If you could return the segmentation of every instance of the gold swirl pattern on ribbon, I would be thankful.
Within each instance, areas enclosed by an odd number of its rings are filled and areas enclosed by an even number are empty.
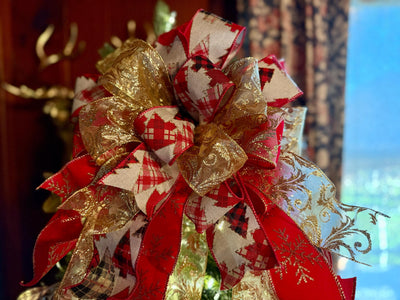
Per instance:
[[[231,288],[238,284],[248,270],[264,272],[247,274],[233,292],[235,299],[276,299],[279,291],[274,289],[273,274],[262,271],[277,266],[282,271],[287,265],[301,273],[297,258],[305,257],[312,252],[319,257],[305,261],[310,269],[323,259],[318,247],[338,253],[342,250],[354,261],[357,252],[366,253],[372,248],[369,233],[356,227],[355,220],[358,214],[368,209],[345,205],[335,198],[335,187],[318,167],[300,156],[304,109],[281,109],[283,105],[295,99],[301,92],[286,73],[284,66],[272,55],[258,62],[254,57],[231,61],[242,41],[244,29],[200,10],[191,22],[159,39],[158,52],[145,41],[130,39],[97,64],[102,76],[88,88],[80,91],[75,109],[79,116],[76,159],[44,185],[54,192],[59,192],[64,201],[59,208],[59,222],[72,220],[75,227],[70,237],[58,248],[57,226],[51,227],[40,240],[47,256],[41,260],[38,276],[34,276],[33,284],[75,245],[71,260],[55,297],[63,300],[66,291],[86,282],[89,286],[96,270],[90,267],[95,251],[101,252],[110,269],[114,268],[113,256],[130,222],[137,228],[126,236],[121,246],[126,255],[121,270],[131,272],[129,280],[118,278],[126,285],[115,292],[113,279],[100,290],[113,297],[129,286],[129,298],[140,297],[142,291],[151,297],[160,291],[159,299],[165,296],[163,288],[168,284],[168,278],[175,265],[175,273],[170,279],[167,296],[199,297],[205,268],[206,240],[221,273],[223,288]],[[193,224],[184,224],[182,241],[180,233],[183,212],[194,222],[198,231],[206,231],[206,236],[188,233],[194,231]],[[317,272],[311,276],[304,273],[296,284],[319,278]],[[347,238],[356,235],[364,237],[367,241],[351,243]],[[156,278],[154,287],[153,280],[143,273],[150,270]],[[188,256],[178,258],[180,241],[182,253],[188,251]],[[373,223],[379,213],[368,210]],[[284,233],[289,227],[290,237]],[[140,238],[133,236],[140,230]],[[117,230],[119,239],[113,239]]]
[[[247,178],[253,184],[257,185],[259,190],[269,199],[276,204],[289,216],[294,220],[315,246],[323,248],[356,261],[356,253],[367,253],[371,248],[371,240],[368,232],[358,228],[354,217],[350,217],[348,213],[352,213],[356,216],[367,209],[360,207],[346,205],[336,198],[336,188],[326,175],[314,164],[298,155],[301,150],[301,136],[305,115],[305,108],[288,108],[285,117],[285,130],[283,135],[282,144],[283,149],[276,167],[272,169],[262,169],[255,166],[247,165],[241,169],[241,174]],[[368,209],[372,222],[380,215],[386,216],[378,212]],[[352,241],[351,238],[358,238],[357,242]]]
[[[302,155],[302,148],[303,144],[302,141],[302,137],[307,108],[305,107],[292,107],[288,108],[282,108],[285,112],[285,125],[282,142],[281,143],[281,152],[292,152],[298,155]]]
[[[208,192],[232,176],[238,170],[243,166],[247,159],[246,153],[237,143],[215,124],[212,123],[196,127],[195,132],[195,145],[190,148],[181,155],[178,159],[179,170],[191,188],[198,194],[203,196]]]
[[[86,187],[78,191],[68,198],[58,209],[73,210],[79,212],[84,221],[84,227],[75,248],[62,281],[59,287],[59,294],[63,288],[75,285],[81,282],[85,276],[89,265],[92,259],[94,249],[93,236],[97,234],[104,234],[115,231],[121,228],[139,212],[131,193],[126,191],[115,188],[99,185]]]
[[[258,61],[254,58],[250,57],[234,61],[225,68],[224,73],[236,84],[236,89],[231,99],[231,101],[227,111],[215,118],[218,120],[221,119],[220,123],[224,123],[224,119],[236,120],[251,115],[267,115],[267,103],[262,94],[259,76]]]
[[[113,96],[100,99],[86,105],[82,109],[79,115],[79,121],[82,138],[86,148],[91,156],[97,161],[103,154],[117,147],[123,147],[132,142],[140,142],[140,138],[136,136],[133,122],[141,112],[154,106],[167,105],[172,105],[174,101],[172,86],[162,59],[159,55],[150,45],[143,41],[130,39],[119,49],[117,54],[111,53],[111,58],[105,57],[103,64],[108,66],[101,69],[106,71],[99,81]],[[100,159],[99,164],[105,161]]]
[[[248,158],[246,154],[251,154],[264,164],[275,166],[279,151],[278,140],[274,140],[273,146],[261,142],[274,135],[279,124],[283,125],[281,116],[283,112],[278,108],[268,108],[267,103],[262,94],[259,76],[258,61],[253,58],[244,58],[229,64],[223,71],[228,78],[235,84],[234,92],[227,102],[223,101],[215,108],[217,112],[212,123],[196,127],[195,143],[196,145],[184,153],[178,161],[181,173],[195,192],[202,196],[236,173],[244,164]],[[260,130],[259,126],[265,123],[268,127],[258,134],[254,131]],[[254,137],[249,141],[248,136]]]

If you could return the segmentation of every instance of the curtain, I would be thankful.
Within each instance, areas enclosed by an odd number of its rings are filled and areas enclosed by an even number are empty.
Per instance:
[[[279,58],[283,58],[289,73],[305,94],[301,99],[296,101],[293,105],[305,105],[308,109],[305,137],[307,142],[307,155],[312,160],[326,173],[340,191],[343,128],[344,116],[344,99],[347,33],[349,0],[237,0],[238,22],[247,27],[247,39],[244,46],[245,54],[260,58],[264,57],[269,54],[274,54]]]

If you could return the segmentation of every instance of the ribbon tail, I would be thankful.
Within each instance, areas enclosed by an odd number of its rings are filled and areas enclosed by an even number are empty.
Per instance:
[[[356,285],[356,277],[350,278],[342,278],[339,276],[337,276],[338,279],[343,289],[345,295],[345,299],[348,300],[353,300],[355,299]]]
[[[94,250],[93,237],[92,232],[97,218],[97,214],[94,214],[86,219],[83,226],[82,231],[77,241],[69,263],[66,269],[65,273],[61,282],[59,286],[55,296],[62,299],[67,290],[73,286],[77,285],[82,282],[85,277],[88,273],[88,269],[93,257]]]
[[[72,249],[74,248],[77,240],[82,229],[81,217],[80,214],[74,211],[58,210],[43,230],[42,230],[37,239],[34,250],[33,258],[34,278],[29,282],[20,284],[27,287],[35,285],[50,269]]]
[[[268,213],[263,216],[262,220],[263,226],[266,231],[274,249],[277,258],[280,265],[268,271],[274,287],[276,295],[280,299],[291,299],[298,298],[298,295],[303,295],[307,300],[326,298],[329,294],[329,299],[342,299],[347,300],[351,299],[351,290],[353,286],[351,281],[343,281],[335,275],[331,267],[326,258],[316,247],[311,244],[307,237],[299,227],[278,207],[274,207]]]
[[[247,270],[263,270],[273,268],[276,264],[276,260],[274,254],[261,225],[260,225],[251,205],[243,201],[236,205],[222,218],[218,222],[215,226],[210,227],[207,231],[207,239],[210,250],[219,269],[222,278],[221,289],[230,289],[239,283]]]
[[[66,199],[76,191],[90,184],[94,177],[98,169],[94,162],[88,154],[76,158],[69,162],[58,172],[48,179],[37,188],[45,189],[54,193],[61,197],[64,201]]]
[[[128,299],[148,299],[155,300],[164,298],[165,291],[167,287],[169,276],[172,272],[176,263],[180,249],[182,221],[185,202],[191,191],[191,190],[180,176],[177,183],[176,191],[159,210],[153,217],[146,230],[136,264],[136,274],[137,282],[135,287]]]

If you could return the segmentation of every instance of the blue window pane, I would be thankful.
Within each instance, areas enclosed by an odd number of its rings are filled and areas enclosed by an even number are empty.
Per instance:
[[[373,236],[373,250],[368,256],[368,261],[373,267],[342,261],[338,264],[343,277],[358,276],[356,299],[364,300],[373,299],[387,300],[400,299],[400,134],[400,1],[352,1],[350,10],[346,92],[346,109],[344,147],[344,161],[342,195],[342,202],[370,207],[390,215],[391,219],[380,218],[377,229]]]

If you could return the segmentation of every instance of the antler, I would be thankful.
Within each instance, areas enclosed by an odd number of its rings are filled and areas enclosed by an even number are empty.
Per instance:
[[[78,27],[76,23],[72,23],[70,27],[70,34],[69,39],[64,48],[62,52],[54,54],[48,56],[45,51],[44,48],[47,43],[51,37],[54,31],[54,25],[49,25],[45,30],[39,37],[36,43],[36,53],[40,61],[39,69],[41,70],[66,58],[73,58],[80,54],[84,50],[85,46],[85,42],[80,40],[77,50],[73,52],[76,44],[78,33]]]
[[[19,87],[12,85],[6,82],[1,82],[1,87],[8,92],[16,96],[28,99],[51,99],[56,98],[69,99],[73,99],[74,95],[74,91],[66,87],[62,86],[52,86],[48,88],[42,87],[34,90],[25,85],[22,85]]]
[[[70,58],[74,58],[80,54],[85,49],[85,42],[79,42],[77,49],[74,51],[76,45],[78,33],[78,27],[76,23],[72,23],[70,27],[70,36],[62,52],[49,55],[47,55],[44,48],[54,32],[55,27],[51,23],[38,38],[36,42],[36,48],[35,46],[36,53],[40,61],[39,70],[41,70],[64,59]],[[41,87],[35,90],[30,88],[26,85],[22,85],[18,87],[6,82],[1,82],[1,88],[12,94],[23,98],[40,99],[52,99],[56,98],[67,99],[73,99],[74,94],[73,90],[63,86],[52,86],[48,88],[44,87]]]
[[[135,36],[136,26],[136,22],[133,20],[129,20],[127,23],[127,28],[128,34],[130,38],[134,38]],[[110,41],[113,47],[117,48],[121,47],[122,43],[123,43],[121,39],[118,37],[114,35],[110,38]]]

